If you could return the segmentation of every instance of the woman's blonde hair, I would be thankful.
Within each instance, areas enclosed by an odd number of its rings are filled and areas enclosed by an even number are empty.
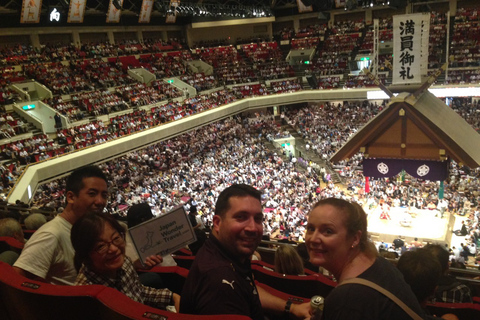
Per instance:
[[[282,274],[291,275],[304,275],[304,266],[302,260],[300,256],[294,247],[290,245],[280,245],[275,252],[275,256],[274,261],[275,271]]]

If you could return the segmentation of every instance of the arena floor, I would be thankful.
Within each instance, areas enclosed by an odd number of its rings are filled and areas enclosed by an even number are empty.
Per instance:
[[[390,219],[381,219],[381,210],[379,206],[368,214],[368,229],[369,233],[373,234],[372,238],[376,241],[392,242],[394,238],[401,236],[405,238],[407,243],[410,243],[416,236],[420,242],[433,242],[450,243],[452,234],[453,223],[455,218],[446,213],[444,218],[440,218],[439,211],[435,210],[421,209],[407,212],[407,208],[396,207],[390,208],[389,213]]]

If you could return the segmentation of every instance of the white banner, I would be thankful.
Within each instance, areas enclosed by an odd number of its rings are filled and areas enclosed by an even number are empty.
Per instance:
[[[21,17],[21,23],[39,23],[42,4],[42,0],[23,0],[22,6]]]
[[[123,6],[123,0],[110,0],[109,5],[109,9],[108,9],[106,22],[109,23],[120,23],[121,9],[118,9],[114,6],[113,1],[115,1],[121,6],[119,7]]]
[[[422,66],[428,65],[428,39],[429,29],[425,29],[427,24],[429,26],[429,22],[425,22],[425,15],[420,14],[398,15],[393,16],[393,40],[394,44],[393,53],[393,71],[392,84],[421,83]],[[426,44],[422,43],[426,36]],[[426,47],[426,51],[422,52]],[[428,15],[427,20],[430,20]]]
[[[86,0],[71,0],[70,2],[68,16],[67,22],[70,23],[83,23],[85,10],[86,8]]]
[[[139,17],[138,23],[149,23],[150,21],[153,5],[154,0],[143,0]]]

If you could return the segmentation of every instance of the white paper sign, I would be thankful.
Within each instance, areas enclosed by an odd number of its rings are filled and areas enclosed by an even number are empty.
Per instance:
[[[180,206],[165,214],[145,222],[129,229],[128,231],[138,254],[143,264],[147,257],[153,255],[159,255],[164,256],[177,250],[197,240],[196,236],[183,206]]]
[[[428,50],[429,28],[429,22],[430,16],[422,13],[404,15],[393,15],[393,40],[394,44],[393,55],[393,67],[392,84],[403,84],[407,83],[412,84],[421,82],[422,71],[426,73],[426,67],[428,64]],[[426,45],[422,42],[426,41]]]

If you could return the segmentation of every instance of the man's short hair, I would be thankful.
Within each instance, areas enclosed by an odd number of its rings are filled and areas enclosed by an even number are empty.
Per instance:
[[[424,248],[431,253],[434,257],[440,263],[442,270],[442,274],[446,274],[448,270],[449,266],[449,254],[441,245],[433,244],[429,244],[424,247]]]
[[[24,221],[25,228],[28,230],[36,230],[40,228],[41,226],[47,222],[46,216],[40,213],[34,213],[27,216]]]
[[[23,235],[23,231],[21,225],[19,221],[12,218],[3,218],[5,219],[0,219],[0,236],[4,236],[9,237],[16,238],[16,235],[21,234]]]
[[[131,206],[127,213],[127,220],[128,228],[131,228],[141,223],[149,220],[155,216],[152,213],[150,205],[145,202],[143,203],[134,204],[132,207]]]
[[[79,195],[80,190],[82,190],[84,186],[83,179],[92,177],[96,177],[104,180],[108,184],[106,176],[104,172],[97,166],[92,165],[90,166],[82,167],[72,172],[67,179],[66,184],[66,192],[72,191],[75,195]]]
[[[229,199],[232,197],[245,197],[249,196],[255,198],[261,203],[261,198],[262,192],[249,185],[243,184],[234,184],[221,192],[217,200],[215,207],[215,215],[223,216],[230,208],[230,204]]]
[[[402,254],[397,264],[397,267],[403,275],[405,280],[410,286],[418,301],[421,303],[425,302],[429,297],[433,296],[438,283],[438,281],[441,276],[441,268],[440,264],[432,254],[428,250],[421,248],[413,251],[408,251]]]

